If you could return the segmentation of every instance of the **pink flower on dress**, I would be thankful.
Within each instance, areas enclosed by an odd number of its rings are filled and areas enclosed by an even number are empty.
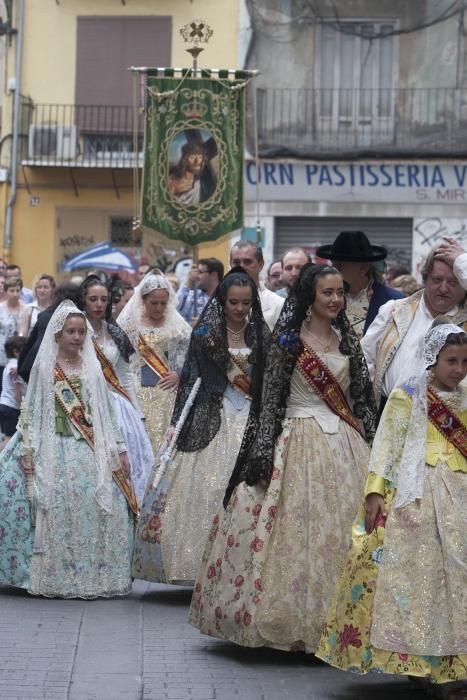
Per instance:
[[[252,600],[253,604],[257,605],[260,599],[258,595],[255,594],[252,598]]]
[[[344,625],[344,629],[339,635],[339,652],[342,652],[345,648],[349,646],[353,646],[357,648],[361,647],[362,643],[360,637],[360,630],[357,628],[355,628],[351,625]]]
[[[231,533],[228,537],[227,542],[228,547],[233,547],[233,546],[235,542],[234,536]]]
[[[258,552],[262,550],[263,548],[264,542],[259,537],[255,537],[253,541],[251,543],[250,547],[254,552]]]
[[[277,510],[277,506],[270,506],[268,509],[268,514],[271,518],[275,518]]]
[[[279,469],[278,468],[274,468],[272,474],[271,479],[273,480],[277,480],[280,476],[281,473]]]
[[[201,584],[198,582],[195,587],[195,592],[198,592],[198,594],[201,590]]]
[[[219,523],[219,515],[216,515],[213,520],[213,524],[216,525]]]
[[[216,575],[216,569],[214,565],[210,565],[207,572],[207,578],[210,579],[214,578]]]
[[[272,529],[272,524],[271,522],[267,522],[265,526],[265,528],[269,533]]]
[[[219,568],[221,567],[222,563],[222,559],[220,558],[219,557],[216,561],[216,567]]]
[[[235,612],[234,619],[236,624],[240,624],[241,622],[241,610],[240,612],[239,610]]]
[[[240,587],[242,586],[244,582],[244,578],[242,575],[238,575],[235,579],[234,581],[234,585],[239,588]]]
[[[298,580],[297,579],[293,579],[292,584],[291,582],[290,588],[293,593],[296,593],[300,591],[300,585]]]
[[[252,618],[250,613],[246,611],[245,610],[243,617],[243,622],[245,625],[246,626],[250,625],[251,621]]]
[[[263,590],[262,585],[261,579],[256,579],[254,583],[256,589],[260,591],[262,591]]]
[[[404,653],[405,654],[398,654],[399,659],[403,662],[406,662],[408,658],[408,654]]]
[[[215,616],[217,619],[221,619],[222,617],[222,611],[221,607],[217,606],[215,610]]]
[[[257,515],[258,517],[261,512],[262,508],[262,505],[258,503],[258,504],[255,505],[252,510],[252,514],[256,517]]]

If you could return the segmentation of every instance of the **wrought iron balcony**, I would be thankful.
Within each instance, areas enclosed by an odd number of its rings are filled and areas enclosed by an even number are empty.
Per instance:
[[[43,104],[36,104],[23,100],[21,164],[28,166],[59,166],[103,168],[130,168],[137,164],[141,167],[143,160],[143,117],[139,115],[135,117],[133,106],[106,106]],[[137,122],[136,136],[134,130],[135,118]]]
[[[467,152],[467,91],[453,88],[363,89],[323,89],[263,88],[258,90],[258,138],[260,155],[264,157],[278,156],[332,158],[394,156],[465,156]]]

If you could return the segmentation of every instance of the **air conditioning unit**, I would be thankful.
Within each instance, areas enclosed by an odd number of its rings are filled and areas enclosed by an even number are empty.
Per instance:
[[[42,124],[40,125],[31,125],[29,132],[28,149],[28,155],[30,160],[44,159],[51,160],[70,160],[76,158],[78,145],[77,140],[77,126],[54,125]]]

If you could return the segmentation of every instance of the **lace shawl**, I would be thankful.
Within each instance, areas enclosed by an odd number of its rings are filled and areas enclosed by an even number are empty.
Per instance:
[[[271,345],[266,359],[261,410],[256,431],[245,431],[239,455],[224,498],[224,505],[227,504],[235,487],[244,480],[250,486],[262,480],[269,484],[272,474],[275,444],[282,431],[290,389],[291,376],[298,358],[304,347],[300,338],[301,322],[297,322],[295,311],[296,299],[292,293],[286,301],[273,333]],[[357,337],[350,327],[346,314],[342,311],[332,325],[340,332],[341,338],[339,348],[342,354],[349,357],[350,379],[349,389],[354,416],[362,422],[367,441],[371,442],[375,434],[377,411],[368,369]]]
[[[228,382],[227,370],[231,361],[228,346],[225,316],[218,290],[207,304],[194,328],[182,372],[171,423],[175,425],[180,416],[192,388],[197,378],[201,378],[201,385],[192,408],[180,432],[176,445],[180,451],[191,452],[203,449],[210,443],[217,433],[221,424],[221,408],[223,395]],[[253,293],[253,302],[251,312],[245,330],[245,340],[251,351],[249,361],[252,366],[252,399],[247,427],[250,431],[254,429],[260,406],[265,352],[270,340],[270,332],[263,318],[258,293],[255,286]],[[238,273],[237,267],[230,271]]]

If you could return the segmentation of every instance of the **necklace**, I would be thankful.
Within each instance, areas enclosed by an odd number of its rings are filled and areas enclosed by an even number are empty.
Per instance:
[[[328,353],[330,350],[332,342],[333,336],[333,329],[331,328],[330,334],[326,342],[321,341],[321,340],[314,335],[313,335],[309,329],[307,329],[307,332],[311,338],[312,338],[323,347],[323,349],[324,353]]]
[[[242,334],[245,329],[247,324],[245,323],[242,328],[237,331],[233,330],[226,326],[227,330],[231,335],[231,339],[233,343],[238,344],[241,342],[242,338]]]

